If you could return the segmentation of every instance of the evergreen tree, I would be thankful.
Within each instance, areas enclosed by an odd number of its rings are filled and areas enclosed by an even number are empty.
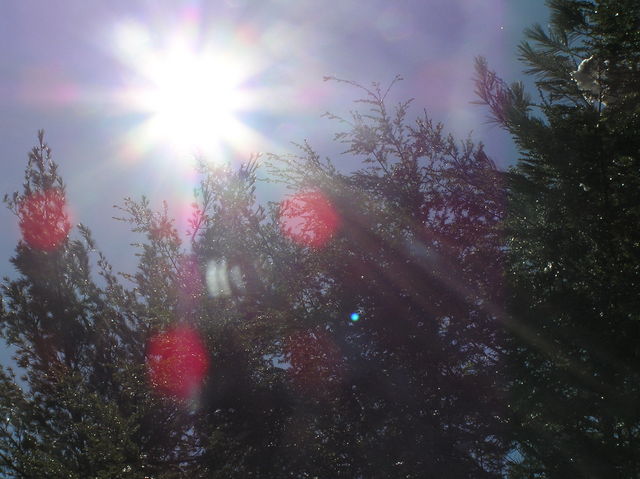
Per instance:
[[[504,205],[498,171],[479,145],[449,137],[426,114],[410,125],[407,119],[409,101],[389,111],[383,90],[374,85],[359,104],[370,108],[342,121],[347,129],[336,137],[363,168],[348,174],[303,143],[299,156],[268,158],[270,178],[291,187],[291,195],[279,204],[259,205],[255,197],[257,158],[237,169],[204,164],[188,241],[178,233],[166,210],[154,212],[147,200],[125,200],[121,213],[140,236],[137,270],[121,281],[98,252],[86,228],[78,227],[80,239],[71,239],[63,186],[43,139],[30,156],[24,192],[6,200],[18,217],[23,236],[13,260],[19,278],[3,282],[3,336],[18,348],[17,361],[26,374],[23,383],[3,369],[1,405],[9,420],[3,424],[0,446],[3,472],[10,477],[203,477],[237,478],[256,477],[448,477],[501,478],[505,454],[503,385],[498,374],[501,348],[502,242],[500,228]],[[90,266],[96,260],[101,278],[93,278]]]
[[[371,166],[353,174],[341,174],[330,162],[320,162],[316,153],[304,144],[300,157],[271,158],[272,175],[294,190],[289,200],[265,210],[255,204],[255,162],[236,170],[204,167],[198,210],[193,222],[191,254],[202,282],[198,302],[189,319],[204,334],[211,356],[211,372],[200,396],[197,433],[203,452],[200,462],[209,477],[300,477],[317,475],[437,477],[448,473],[471,477],[496,477],[506,449],[501,441],[502,407],[496,368],[498,344],[497,323],[501,290],[499,222],[503,205],[496,169],[479,148],[466,141],[459,145],[426,117],[413,128],[404,125],[407,105],[400,105],[394,120],[388,117],[382,93],[373,89],[368,100],[375,110],[366,116],[357,115],[343,137],[352,153]],[[145,206],[127,205],[135,224],[153,241],[159,230],[176,239],[175,230],[154,225]],[[171,247],[168,264],[179,265],[186,255]],[[138,288],[152,296],[162,289],[138,281]],[[159,248],[148,244],[143,251],[157,252]]]
[[[537,25],[525,32],[530,42],[520,44],[520,57],[535,78],[540,100],[533,101],[518,83],[508,87],[480,60],[478,64],[478,91],[481,101],[489,105],[494,119],[508,130],[517,143],[521,157],[508,175],[509,214],[507,219],[510,320],[509,358],[513,443],[519,454],[512,468],[511,477],[640,478],[640,351],[637,340],[639,329],[640,195],[640,4],[636,1],[595,1],[550,0],[551,22],[548,31]]]
[[[271,216],[234,212],[232,225],[219,222],[226,210],[221,193],[198,242],[199,253],[215,257],[225,250],[244,258],[243,277],[256,279],[232,311],[245,311],[234,328],[265,349],[252,353],[254,367],[271,376],[272,387],[253,386],[246,353],[239,357],[247,379],[245,392],[259,390],[268,409],[258,406],[252,398],[239,400],[237,391],[232,409],[243,422],[245,438],[270,420],[268,442],[250,443],[257,459],[245,457],[239,469],[273,477],[341,476],[350,477],[499,477],[506,448],[501,438],[504,414],[498,368],[500,343],[497,318],[501,310],[501,237],[499,228],[503,205],[497,170],[479,146],[467,141],[458,143],[425,115],[412,126],[406,120],[409,103],[400,104],[391,113],[385,103],[385,94],[375,85],[361,103],[371,108],[344,121],[348,129],[337,136],[346,146],[346,153],[362,162],[363,168],[352,173],[341,172],[330,160],[322,161],[311,147],[304,143],[298,156],[269,158],[271,177],[288,185],[293,193],[281,205],[273,205]],[[287,363],[283,368],[273,367],[273,355]],[[220,388],[213,371],[211,390]],[[220,416],[221,402],[209,405]],[[268,462],[281,465],[264,472]],[[237,176],[250,181],[251,173]],[[213,413],[207,424],[217,423]],[[265,336],[265,322],[272,331]],[[248,428],[249,419],[258,423]]]
[[[39,143],[29,155],[23,191],[4,200],[16,214],[23,237],[12,260],[18,274],[17,279],[3,279],[1,316],[3,337],[17,349],[15,359],[23,375],[19,379],[9,367],[0,370],[0,406],[3,420],[0,429],[0,470],[7,478],[74,478],[179,477],[182,463],[193,454],[183,437],[187,425],[185,413],[172,402],[149,394],[145,369],[145,346],[149,332],[148,320],[150,305],[142,304],[117,281],[104,257],[96,249],[89,230],[78,225],[79,239],[71,239],[71,225],[66,209],[65,188],[41,131]],[[97,263],[103,286],[98,286],[91,272],[92,262]]]

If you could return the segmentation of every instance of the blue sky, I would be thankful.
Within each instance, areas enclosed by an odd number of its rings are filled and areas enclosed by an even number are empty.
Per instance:
[[[186,38],[187,48],[217,53],[217,71],[223,79],[233,70],[244,98],[242,107],[216,123],[215,161],[239,162],[258,151],[284,153],[293,151],[289,142],[307,139],[323,155],[331,155],[337,163],[349,168],[348,159],[340,158],[330,138],[340,126],[320,117],[326,110],[345,115],[359,93],[345,85],[322,81],[327,74],[366,84],[376,80],[386,85],[398,74],[405,78],[393,90],[391,100],[416,99],[411,116],[418,116],[423,108],[461,139],[473,129],[473,138],[485,142],[488,154],[501,166],[514,162],[515,151],[507,135],[486,122],[486,111],[470,102],[474,100],[472,79],[474,56],[483,55],[506,80],[521,79],[515,51],[523,29],[536,22],[546,24],[547,11],[542,0],[380,0],[335,2],[268,0],[167,1],[117,0],[103,1],[67,0],[63,2],[25,0],[0,2],[0,42],[4,46],[0,72],[0,192],[11,193],[21,186],[27,153],[35,143],[37,129],[43,128],[65,181],[73,220],[90,226],[101,248],[119,269],[134,268],[135,260],[126,226],[113,221],[113,205],[121,203],[124,196],[148,195],[155,205],[166,199],[178,216],[186,210],[194,184],[192,155],[171,144],[168,129],[151,131],[148,121],[157,111],[139,100],[157,81],[145,66],[150,54],[160,59],[171,43]],[[4,208],[0,208],[0,274],[13,275],[9,259],[20,235],[14,217]],[[277,198],[280,191],[268,191],[266,196]]]

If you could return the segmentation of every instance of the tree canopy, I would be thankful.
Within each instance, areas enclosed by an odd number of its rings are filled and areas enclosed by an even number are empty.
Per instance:
[[[640,418],[637,406],[640,395],[638,338],[640,233],[638,226],[640,93],[640,6],[634,1],[584,1],[550,0],[551,22],[548,32],[537,24],[526,32],[529,41],[519,45],[520,58],[535,78],[539,94],[537,102],[525,94],[521,84],[507,85],[480,60],[478,64],[478,93],[496,121],[512,133],[522,157],[507,175],[508,212],[505,224],[508,251],[509,323],[511,333],[508,346],[512,440],[524,459],[513,466],[513,477],[637,477],[640,473],[639,438]]]
[[[3,282],[3,336],[18,349],[16,358],[24,376],[20,384],[10,370],[3,369],[2,469],[10,477],[250,477],[330,477],[430,476],[499,477],[506,448],[500,438],[504,409],[497,367],[500,346],[501,240],[498,228],[504,206],[497,170],[478,144],[456,141],[426,115],[410,125],[406,119],[409,102],[390,108],[385,102],[385,92],[374,84],[350,118],[335,118],[346,128],[336,137],[363,167],[347,174],[303,143],[299,155],[261,159],[271,179],[288,185],[292,194],[279,204],[259,205],[255,197],[257,157],[238,168],[204,165],[189,237],[179,235],[165,209],[155,213],[146,200],[125,199],[120,215],[140,236],[137,272],[116,276],[84,225],[72,230],[65,209],[65,188],[42,135],[29,157],[24,190],[5,200],[16,214],[23,235],[13,259],[19,277]]]
[[[326,115],[340,128],[335,137],[355,170],[350,171],[303,141],[295,154],[255,156],[238,166],[202,161],[188,233],[178,232],[166,204],[157,210],[146,198],[125,198],[117,211],[136,236],[134,270],[116,274],[86,226],[70,222],[65,185],[42,131],[29,155],[22,190],[4,198],[23,234],[11,259],[16,274],[1,281],[1,336],[15,348],[15,368],[0,366],[0,476],[14,478],[323,478],[327,477],[482,478],[640,478],[640,355],[639,338],[640,167],[640,7],[634,0],[606,1],[551,0],[551,27],[532,26],[518,51],[539,91],[535,101],[519,83],[508,85],[480,58],[477,63],[476,93],[495,121],[513,136],[521,156],[508,172],[499,171],[479,143],[449,135],[425,112],[412,121],[411,100],[390,106],[387,89],[331,78],[340,87],[354,88],[361,97],[349,113]],[[260,204],[255,195],[261,181],[277,182],[290,192],[282,201]]]

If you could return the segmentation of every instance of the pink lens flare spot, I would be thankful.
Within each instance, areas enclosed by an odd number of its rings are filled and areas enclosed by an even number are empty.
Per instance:
[[[285,343],[285,354],[291,366],[288,370],[294,384],[298,389],[318,395],[326,394],[339,384],[344,373],[344,363],[339,349],[326,333],[320,330],[309,330],[296,333],[288,338]]]
[[[315,248],[320,248],[326,245],[340,225],[341,220],[334,207],[323,193],[314,189],[296,194],[286,199],[281,203],[279,224],[282,232],[296,243]]]
[[[178,326],[178,327],[159,333],[152,337],[148,345],[147,364],[150,383],[153,388],[166,395],[181,399],[188,399],[194,396],[199,390],[209,367],[208,353],[198,333],[188,326]]]
[[[46,251],[52,251],[62,244],[67,237],[71,228],[64,192],[59,189],[54,188],[39,192],[35,192],[25,197],[18,206],[19,226],[24,240],[30,247]]]

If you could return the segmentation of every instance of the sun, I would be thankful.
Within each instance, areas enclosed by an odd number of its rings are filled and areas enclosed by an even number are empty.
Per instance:
[[[126,108],[142,114],[144,119],[131,134],[133,140],[143,145],[162,144],[170,148],[172,153],[191,153],[213,157],[219,155],[224,146],[239,146],[250,141],[253,132],[240,119],[241,113],[251,107],[251,92],[244,86],[250,74],[249,64],[237,52],[217,50],[210,45],[199,45],[184,32],[168,35],[160,45],[154,44],[149,33],[139,26],[127,24],[118,33],[118,43],[133,75],[133,81],[125,88],[122,98]]]
[[[179,148],[206,148],[208,144],[236,136],[241,126],[236,116],[242,107],[244,98],[240,85],[242,79],[234,68],[233,63],[221,55],[199,53],[183,48],[176,48],[159,54],[149,66],[150,84],[146,90],[141,92],[138,101],[141,107],[150,114],[148,127],[154,136],[167,139]]]

